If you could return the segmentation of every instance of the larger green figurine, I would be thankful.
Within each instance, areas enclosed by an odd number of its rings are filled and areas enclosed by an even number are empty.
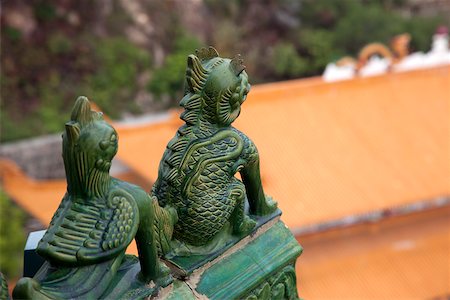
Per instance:
[[[46,262],[33,278],[24,278],[19,281],[13,292],[13,297],[20,299],[70,299],[127,298],[152,296],[158,285],[167,285],[171,279],[167,268],[160,264],[157,255],[157,237],[154,229],[155,219],[155,206],[147,193],[137,186],[112,178],[109,174],[112,160],[118,149],[118,137],[114,128],[104,121],[101,113],[91,111],[89,101],[84,97],[79,97],[73,109],[71,119],[66,125],[63,137],[63,156],[67,180],[67,192],[52,219],[49,227],[37,248],[38,254],[45,258]],[[139,254],[139,262],[135,257],[125,255],[125,250],[135,237]],[[167,218],[160,221],[170,225],[176,219],[171,219],[168,213],[158,208],[158,214]],[[170,240],[170,227],[168,236]],[[148,285],[152,280],[154,284]]]
[[[261,183],[258,152],[253,142],[243,133],[231,126],[240,113],[241,107],[250,89],[250,85],[242,60],[239,56],[233,59],[221,58],[214,48],[210,47],[196,51],[196,55],[189,55],[187,63],[185,95],[179,104],[185,109],[180,118],[186,122],[168,144],[160,164],[158,178],[151,193],[156,196],[161,206],[171,206],[177,210],[179,222],[175,225],[174,238],[181,243],[180,247],[173,243],[177,255],[203,254],[215,251],[225,244],[229,235],[244,236],[252,232],[257,223],[248,215],[261,216],[273,213],[277,208],[276,203],[265,197]],[[240,171],[243,182],[234,177]],[[249,204],[249,213],[245,211],[246,198]]]

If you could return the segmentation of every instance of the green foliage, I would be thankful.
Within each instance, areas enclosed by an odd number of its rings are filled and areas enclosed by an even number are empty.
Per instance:
[[[351,8],[345,18],[340,19],[335,26],[334,35],[335,46],[341,49],[345,49],[348,54],[356,55],[361,48],[365,45],[372,42],[380,42],[388,44],[391,38],[396,35],[404,32],[404,20],[398,15],[384,10],[378,5],[356,5]]]
[[[36,119],[43,120],[40,125],[42,132],[58,132],[63,130],[63,124],[69,120],[69,112],[64,111],[65,105],[64,101],[60,101],[64,98],[63,89],[59,90],[59,83],[57,85],[50,83],[48,86],[40,86],[39,93],[42,98],[42,104],[38,108],[33,115]],[[50,78],[54,80],[59,80],[59,76],[55,73],[54,75],[57,79]]]
[[[342,54],[334,47],[333,33],[329,31],[320,29],[315,30],[305,30],[301,33],[300,40],[304,50],[309,57],[308,73],[309,72],[313,73],[313,70],[319,70],[325,67],[331,60],[336,58],[337,56]]]
[[[170,98],[172,104],[178,103],[182,94],[186,67],[186,59],[187,55],[194,53],[195,49],[197,49],[201,46],[199,41],[191,35],[181,34],[175,39],[173,47],[174,47],[173,52],[166,57],[163,65],[154,72],[153,77],[148,86],[149,90],[157,96],[168,95]]]
[[[2,68],[2,87],[3,93],[8,96],[2,99],[0,125],[1,132],[0,137],[1,141],[7,141],[41,134],[59,132],[69,117],[69,109],[77,95],[88,95],[105,113],[114,118],[119,116],[122,111],[137,111],[134,100],[138,88],[137,84],[139,75],[150,68],[150,55],[144,50],[134,45],[124,38],[106,38],[98,40],[80,38],[80,43],[76,43],[57,31],[47,39],[46,48],[9,49],[19,52],[17,64],[24,67],[21,75],[29,79],[26,81],[16,75],[17,66]],[[30,105],[34,101],[29,101],[27,106],[22,104],[23,98],[39,101],[39,105]],[[91,55],[73,54],[80,52],[80,46],[83,52],[87,52]],[[53,66],[52,61],[59,61],[58,69]],[[77,76],[84,74],[81,78]]]
[[[68,115],[68,109],[78,95],[86,95],[111,117],[116,118],[125,112],[140,113],[135,98],[148,92],[158,99],[171,99],[158,107],[177,104],[182,94],[186,56],[201,46],[210,44],[216,47],[223,56],[243,55],[252,82],[264,82],[309,76],[320,75],[327,63],[348,55],[356,56],[362,47],[374,41],[388,44],[394,35],[407,32],[411,34],[411,51],[428,51],[434,31],[438,25],[450,25],[448,18],[436,16],[420,17],[415,15],[408,0],[301,1],[283,0],[259,1],[227,0],[204,0],[195,5],[201,17],[191,22],[183,14],[183,6],[174,2],[169,4],[151,0],[142,5],[142,13],[147,15],[152,27],[152,40],[148,42],[146,47],[134,45],[128,37],[129,28],[140,30],[135,16],[126,12],[118,0],[112,0],[109,13],[103,6],[102,2],[31,0],[25,3],[28,7],[28,16],[36,27],[31,35],[5,20],[1,37],[2,51],[0,72],[2,96],[0,124],[2,142],[61,130]],[[153,70],[151,55],[160,55],[161,51],[165,58],[163,65]],[[198,32],[207,43],[200,42],[195,36]]]
[[[25,233],[23,229],[25,220],[24,213],[11,202],[3,191],[0,188],[0,266],[0,270],[4,273],[6,277],[11,279],[19,276],[22,270],[23,256],[23,251],[25,243]]]
[[[56,10],[54,6],[52,5],[50,1],[44,1],[38,1],[37,2],[34,6],[34,14],[37,19],[41,21],[50,21],[56,18]]]
[[[380,42],[390,46],[390,40],[396,35],[407,32],[411,34],[411,50],[429,51],[432,35],[437,26],[444,22],[443,18],[437,17],[422,17],[406,18],[393,9],[405,5],[402,0],[388,1],[377,1],[373,0],[361,1],[321,1],[305,0],[302,5],[302,9],[299,16],[302,21],[302,26],[296,30],[296,34],[291,34],[287,41],[280,41],[274,46],[273,67],[272,72],[281,79],[303,76],[320,75],[327,63],[347,55],[357,56],[359,51],[367,44],[375,42]]]
[[[56,33],[49,38],[47,45],[50,52],[51,53],[56,55],[65,54],[69,53],[73,47],[72,42],[68,37],[61,33]]]
[[[439,17],[433,18],[428,18],[419,17],[415,18],[411,18],[405,25],[404,31],[411,34],[412,38],[410,45],[414,51],[429,51],[432,39],[432,36],[436,29],[439,25],[444,24],[444,19]]]
[[[5,27],[3,30],[3,34],[5,34],[12,42],[16,42],[20,40],[22,36],[22,33],[17,29],[12,27],[6,26]]]
[[[150,57],[148,53],[142,49],[138,48],[127,40],[122,38],[107,38],[92,44],[95,55],[96,70],[93,74],[86,77],[83,90],[85,94],[90,96],[91,100],[101,107],[105,113],[114,118],[118,117],[121,112],[128,110],[134,110],[133,101],[137,88],[138,75],[150,67]]]
[[[18,139],[25,138],[36,135],[36,132],[41,132],[37,129],[41,126],[30,120],[31,118],[27,120],[22,122],[18,125],[16,119],[12,115],[12,113],[5,113],[5,111],[2,107],[0,119],[1,123],[1,132],[0,136],[2,141],[9,141]]]
[[[303,73],[307,70],[307,61],[302,57],[298,54],[296,50],[292,44],[284,43],[278,43],[274,48],[274,53],[272,61],[274,70],[276,75],[280,76],[293,77],[298,76]]]

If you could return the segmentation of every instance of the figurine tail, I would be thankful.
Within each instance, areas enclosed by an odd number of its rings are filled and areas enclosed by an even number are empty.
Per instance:
[[[39,283],[31,278],[25,277],[26,278],[21,278],[17,283],[12,293],[13,299],[37,299],[36,294],[40,287]]]
[[[172,238],[174,226],[178,219],[177,213],[175,209],[171,207],[163,208],[159,206],[157,198],[154,195],[152,198],[152,204],[155,215],[154,227],[157,250],[160,255],[166,255],[170,250],[170,242]]]

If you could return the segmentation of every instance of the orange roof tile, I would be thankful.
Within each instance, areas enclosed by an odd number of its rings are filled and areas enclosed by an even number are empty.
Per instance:
[[[450,229],[449,222],[450,206],[439,209],[386,220],[375,224],[367,224],[344,230],[340,229],[334,232],[298,238],[304,248],[304,252],[298,261],[296,266],[299,286],[299,296],[306,299],[447,299],[450,294]]]
[[[412,203],[417,201],[450,194],[449,136],[450,125],[448,121],[450,98],[450,66],[431,69],[364,78],[326,84],[320,78],[306,79],[255,86],[243,106],[241,115],[234,125],[253,139],[258,147],[261,157],[261,170],[265,192],[276,199],[284,213],[282,218],[292,228],[336,219],[351,215]],[[160,159],[167,143],[182,123],[175,112],[172,118],[166,122],[133,128],[119,129],[120,143],[118,157],[142,176],[155,180]]]
[[[1,159],[0,162],[0,178],[2,183],[2,187],[11,198],[28,213],[39,220],[42,224],[47,225],[49,224],[50,220],[57,208],[66,191],[66,180],[50,180],[40,181],[34,180],[23,173],[15,163],[7,160]]]
[[[255,86],[244,104],[241,116],[235,125],[255,141],[261,156],[261,170],[265,192],[276,199],[284,213],[282,218],[290,228],[327,221],[343,217],[415,202],[421,200],[450,194],[450,166],[448,162],[450,125],[448,121],[450,98],[450,66],[425,70],[390,74],[380,76],[325,84],[320,78],[306,79]],[[156,179],[159,161],[167,143],[182,123],[176,110],[168,121],[136,127],[116,126],[119,133],[119,149],[118,158],[150,183]],[[6,191],[28,211],[47,225],[65,190],[65,181],[34,181],[9,168],[3,184]]]

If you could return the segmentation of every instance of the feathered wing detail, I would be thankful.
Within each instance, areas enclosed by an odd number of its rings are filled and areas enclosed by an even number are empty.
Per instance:
[[[102,262],[116,255],[127,247],[131,242],[137,231],[139,216],[138,208],[132,196],[124,191],[113,191],[105,202],[100,199],[89,203],[79,199],[72,201],[65,199],[56,213],[48,230],[39,244],[37,252],[51,261],[68,265],[79,265]]]
[[[102,245],[103,250],[122,247],[123,248],[127,247],[135,235],[139,222],[139,212],[135,201],[131,195],[122,190],[110,194],[108,198],[108,206],[114,210],[108,227],[104,235],[104,239]]]
[[[106,225],[101,231],[92,241],[96,246],[91,249],[87,248],[80,249],[77,255],[78,258],[84,260],[97,259],[101,257],[110,257],[114,256],[119,252],[124,251],[131,242],[137,232],[139,221],[139,213],[138,208],[134,199],[130,194],[122,190],[114,191],[109,195],[106,206],[107,208],[101,216],[106,222],[96,222],[98,223],[97,227],[101,227],[101,223]]]

